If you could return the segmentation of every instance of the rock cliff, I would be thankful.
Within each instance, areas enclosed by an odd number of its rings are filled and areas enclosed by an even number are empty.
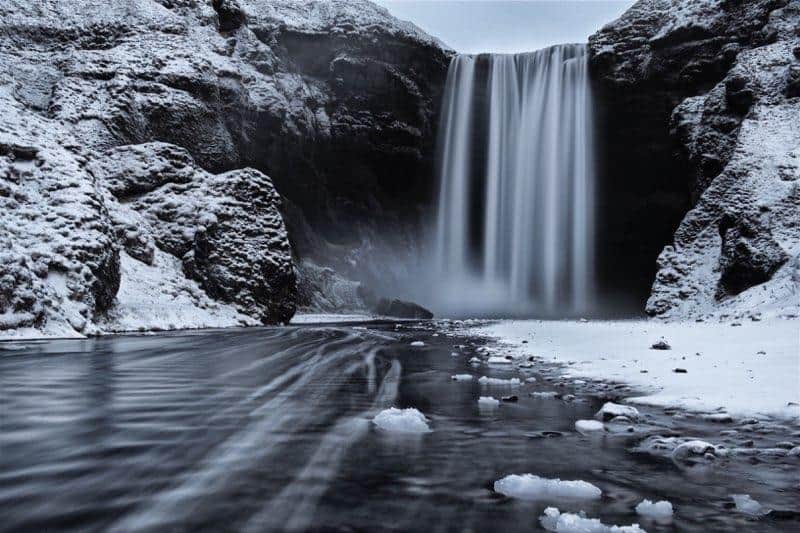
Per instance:
[[[653,283],[647,305],[648,314],[675,319],[710,314],[751,315],[757,318],[762,311],[797,314],[800,288],[800,130],[800,2],[783,0],[641,0],[620,18],[591,37],[592,69],[606,113],[603,126],[608,145],[604,175],[619,214],[611,219],[609,233],[640,244],[643,251],[636,255],[634,263]],[[643,261],[652,256],[655,247],[662,247],[655,274]]]
[[[435,108],[449,57],[437,41],[368,1],[195,0],[7,0],[0,5],[0,205],[0,329],[10,335],[36,331],[57,335],[89,334],[108,330],[189,327],[285,322],[297,306],[297,284],[290,241],[323,243],[317,248],[293,251],[322,261],[359,247],[382,230],[402,232],[413,225],[429,192]],[[287,232],[281,210],[291,208],[294,225]]]

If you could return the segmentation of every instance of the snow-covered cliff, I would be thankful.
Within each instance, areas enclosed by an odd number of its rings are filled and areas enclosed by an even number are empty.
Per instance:
[[[287,229],[281,214],[283,196],[296,209],[297,241],[335,239],[352,245],[388,220],[397,224],[409,205],[392,197],[398,187],[412,195],[422,187],[430,160],[435,94],[446,69],[447,54],[435,40],[367,1],[203,0],[7,0],[0,8],[0,335],[77,335],[108,331],[275,323],[289,321],[297,305],[297,283]],[[405,188],[397,180],[413,174]],[[326,227],[331,235],[318,237]]]
[[[683,217],[658,259],[658,268],[646,310],[652,315],[670,318],[697,317],[705,314],[752,315],[768,312],[793,315],[800,313],[800,68],[800,2],[783,0],[641,0],[620,18],[590,38],[594,73],[614,117],[609,121],[619,147],[624,147],[628,158],[612,159],[615,173],[623,180],[618,189],[632,188],[661,176],[649,184],[652,191],[661,188],[662,204],[684,190],[689,204],[674,203],[655,224]],[[659,210],[657,201],[648,205],[651,213]],[[638,220],[639,227],[648,227],[646,221]]]

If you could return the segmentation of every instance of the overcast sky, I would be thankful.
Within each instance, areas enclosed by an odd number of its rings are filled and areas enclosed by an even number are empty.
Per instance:
[[[531,51],[555,44],[586,41],[587,37],[608,22],[616,18],[635,2],[631,0],[375,0],[399,18],[412,21],[427,32],[437,37],[459,52],[468,53],[492,52],[507,53]]]

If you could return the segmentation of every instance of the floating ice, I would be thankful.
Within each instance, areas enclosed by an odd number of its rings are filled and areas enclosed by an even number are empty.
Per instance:
[[[529,393],[529,396],[539,398],[553,398],[558,395],[557,394],[556,392],[552,391],[536,391]]]
[[[753,516],[762,516],[769,513],[771,511],[764,507],[757,501],[753,499],[747,494],[736,494],[731,496],[734,501],[736,511]]]
[[[562,513],[555,507],[549,507],[544,510],[544,515],[540,517],[540,522],[543,528],[549,531],[560,533],[646,533],[637,523],[629,526],[608,526],[601,523],[599,519],[590,519],[585,517],[585,513],[581,512],[580,514]]]
[[[549,479],[530,474],[517,475],[513,474],[494,482],[494,490],[504,495],[525,500],[556,499],[566,498],[571,499],[599,499],[602,493],[599,488],[587,482],[581,480],[569,481],[563,481],[559,479]]]
[[[389,408],[381,412],[372,419],[376,426],[386,431],[408,433],[426,433],[431,431],[426,418],[421,412],[414,408],[400,409],[394,408]]]
[[[481,359],[480,359],[476,357],[472,357],[469,361],[470,364],[474,366],[477,366],[481,364],[482,363]]]
[[[607,421],[619,416],[624,416],[633,421],[638,420],[639,414],[638,410],[632,406],[628,406],[607,402],[602,407],[594,417],[603,421]]]
[[[425,343],[422,341],[414,341],[409,344],[413,347],[421,347],[425,346]]]
[[[478,381],[483,385],[498,385],[513,386],[517,386],[521,385],[521,381],[517,378],[504,379],[500,378],[494,378],[483,376]]]
[[[481,396],[478,400],[479,407],[496,407],[500,405],[500,401],[491,396],[485,397],[487,396]]]
[[[470,374],[458,374],[450,376],[452,377],[450,378],[455,381],[471,381],[474,377]]]
[[[673,513],[673,508],[671,503],[667,501],[659,501],[654,503],[649,500],[645,499],[636,506],[635,509],[638,514],[645,517],[655,519],[672,517]]]
[[[490,364],[511,364],[512,360],[505,358],[507,357],[492,356],[488,358],[487,363]]]
[[[601,431],[604,431],[605,427],[603,423],[599,421],[595,420],[578,420],[575,424],[575,428],[579,433],[584,434]]]

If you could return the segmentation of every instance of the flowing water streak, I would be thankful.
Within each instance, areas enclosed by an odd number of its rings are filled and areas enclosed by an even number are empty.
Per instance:
[[[463,287],[455,292],[455,299],[464,298],[464,283],[482,294],[481,302],[494,298],[518,308],[528,307],[547,315],[585,312],[591,307],[593,278],[593,169],[592,110],[586,47],[582,45],[559,45],[530,54],[456,55],[451,64],[446,85],[440,139],[441,183],[436,240],[438,279]]]

